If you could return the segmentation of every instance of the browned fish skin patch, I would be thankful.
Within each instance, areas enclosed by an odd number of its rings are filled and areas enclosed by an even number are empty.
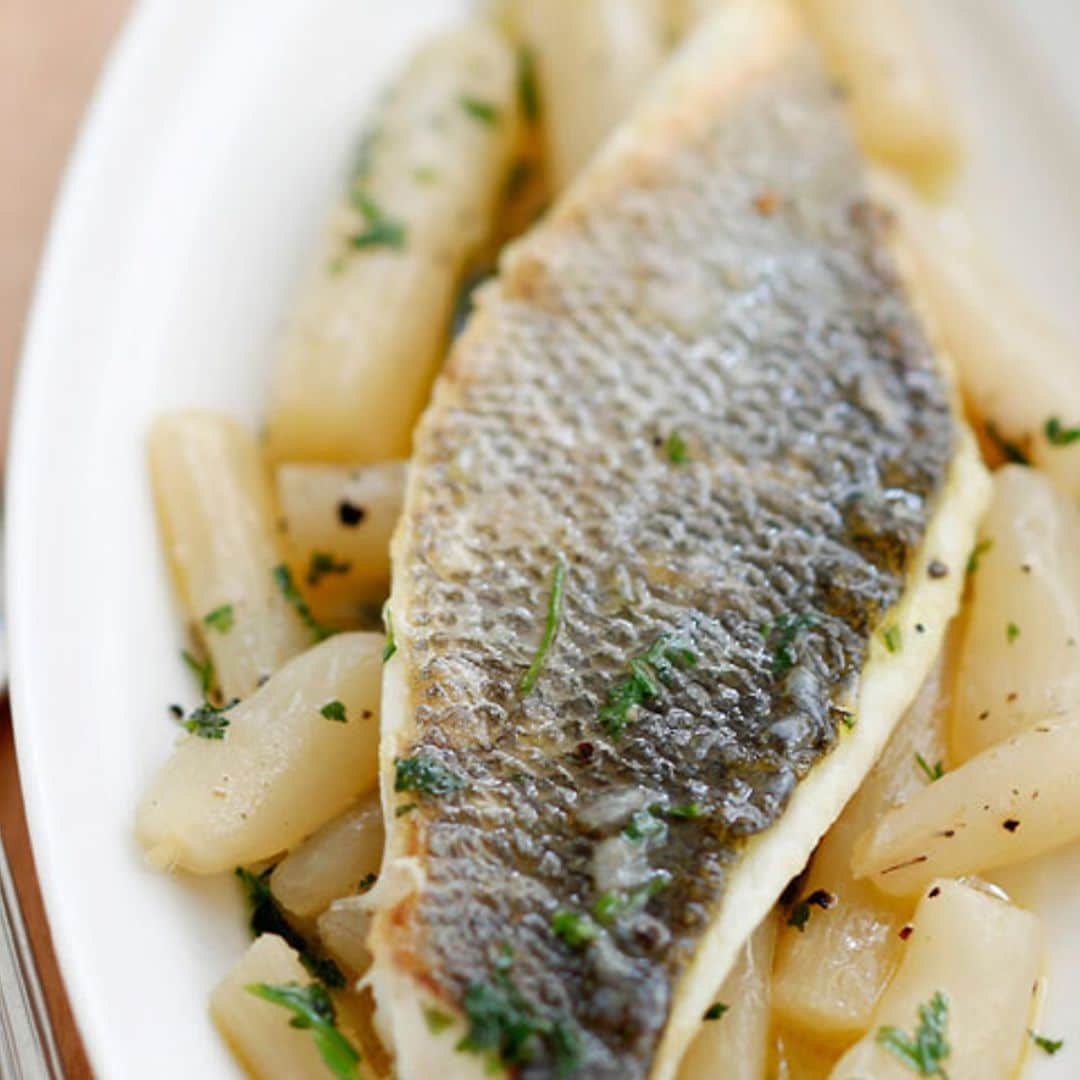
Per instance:
[[[643,160],[638,181],[617,186],[529,249],[487,303],[483,332],[465,336],[416,448],[409,538],[395,569],[408,607],[393,614],[416,704],[413,753],[436,759],[466,782],[463,789],[421,802],[405,824],[418,829],[428,879],[411,926],[422,962],[442,994],[461,1007],[468,986],[490,979],[503,947],[513,949],[513,982],[540,1014],[561,1020],[577,1042],[578,1077],[645,1077],[668,1012],[672,988],[718,901],[742,841],[776,822],[798,782],[841,736],[835,703],[855,687],[878,619],[897,599],[943,483],[956,436],[946,389],[881,240],[886,223],[866,204],[859,161],[817,61],[808,53],[749,91],[730,117],[671,153]],[[645,668],[653,683],[616,738],[601,717],[638,659],[663,639],[685,652],[666,672]],[[544,632],[553,565],[562,557],[567,567],[559,631],[530,695],[518,691]],[[571,946],[551,930],[558,910],[587,914],[602,930],[592,941]],[[518,1075],[544,1078],[558,1073],[552,1040],[539,1039]],[[777,192],[769,214],[754,207],[762,191]]]

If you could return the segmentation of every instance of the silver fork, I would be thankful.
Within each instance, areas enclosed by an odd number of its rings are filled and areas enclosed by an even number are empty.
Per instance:
[[[0,833],[0,1076],[5,1080],[63,1080],[63,1072],[17,897],[11,872]]]

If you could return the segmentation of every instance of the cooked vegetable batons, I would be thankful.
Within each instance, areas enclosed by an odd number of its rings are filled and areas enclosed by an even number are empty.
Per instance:
[[[885,814],[857,844],[853,858],[854,874],[869,878],[878,889],[896,896],[915,895],[934,877],[971,875],[1014,863],[1062,846],[1080,837],[1080,709],[1060,719],[1041,722],[1012,738],[987,749]]]
[[[161,868],[177,867],[197,873],[213,873],[259,862],[291,848],[376,786],[383,639],[381,635],[357,633],[333,637],[291,661],[249,698],[218,716],[218,724],[228,724],[214,737],[190,736],[180,742],[139,803],[136,830],[150,863]]]
[[[853,119],[861,144],[868,155],[896,168],[922,187],[935,188],[951,174],[960,158],[959,140],[935,71],[920,42],[907,5],[901,0],[800,0],[831,68],[850,98]]]
[[[910,1080],[913,1075],[948,1076],[950,1080],[1005,1080],[1014,1076],[1024,1049],[1041,961],[1041,931],[1036,917],[982,891],[957,882],[939,881],[932,885],[919,904],[900,967],[876,1008],[870,1030],[838,1063],[831,1080]]]
[[[865,1031],[878,998],[896,964],[901,943],[899,932],[911,912],[911,904],[883,896],[868,882],[855,879],[851,869],[851,854],[859,837],[892,805],[924,787],[941,768],[952,675],[951,656],[954,633],[948,634],[943,654],[867,779],[819,845],[797,900],[806,918],[793,917],[780,928],[774,972],[773,1006],[781,1022],[800,1034],[836,1046],[848,1043]]]
[[[295,1014],[281,1005],[256,996],[248,988],[256,985],[309,987],[312,981],[295,952],[280,937],[263,935],[250,945],[245,954],[213,992],[210,1003],[211,1015],[216,1025],[251,1075],[258,1080],[279,1080],[283,1078],[314,1078],[330,1075],[311,1028],[301,1029],[290,1024]],[[353,1061],[356,1080],[366,1080],[373,1075],[362,1061]],[[352,1045],[347,1032],[338,1030],[335,1022],[338,1049],[342,1040]]]
[[[378,793],[367,797],[325,825],[293,850],[274,869],[271,880],[272,893],[284,909],[297,918],[304,919],[320,915],[335,901],[372,885],[381,862],[384,838],[382,816]]]
[[[370,131],[348,191],[333,215],[312,276],[288,330],[271,388],[268,421],[268,452],[272,460],[360,463],[408,457],[413,425],[424,405],[444,351],[456,291],[465,266],[486,241],[504,188],[519,130],[516,56],[509,42],[492,27],[479,21],[435,38],[416,54]]]
[[[955,762],[963,761],[1040,720],[1080,707],[1080,511],[1039,470],[1011,465],[993,473],[994,494],[989,513],[981,525],[978,545],[972,558],[971,597],[957,679],[957,707],[954,715],[951,744]]]
[[[705,1077],[723,1077],[727,1080],[765,1080],[770,1047],[770,986],[777,917],[774,910],[762,923],[744,946],[737,962],[718,993],[716,1002],[706,1014],[701,1031],[691,1044],[679,1070],[679,1080],[698,1080]]]
[[[186,412],[165,415],[155,423],[150,436],[150,470],[164,543],[185,612],[211,660],[216,685],[224,701],[246,697],[267,677],[310,642],[311,636],[274,581],[273,568],[283,562],[276,529],[272,494],[253,435],[231,417],[211,412]]]
[[[390,571],[389,544],[400,513],[404,491],[407,461],[361,466],[292,464],[277,469],[278,496],[285,528],[284,540],[294,581],[302,589],[317,620],[337,625],[354,625],[364,606],[383,601],[388,590]]]
[[[1027,456],[1073,497],[1080,496],[1080,349],[1061,338],[1028,309],[1013,284],[994,268],[977,244],[969,227],[955,209],[930,207],[895,178],[879,173],[875,178],[875,195],[895,213],[922,285],[922,291],[957,368],[961,390],[971,411],[996,434],[998,443]]]
[[[666,18],[661,0],[546,0],[542,3],[520,0],[518,12],[522,35],[535,58],[550,173],[554,191],[561,191],[576,175],[602,141],[626,115],[664,56]]]

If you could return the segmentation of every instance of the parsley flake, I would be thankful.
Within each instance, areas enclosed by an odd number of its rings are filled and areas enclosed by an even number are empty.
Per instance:
[[[686,464],[692,461],[686,442],[679,432],[672,432],[668,437],[665,444],[665,451],[670,462],[674,464]]]
[[[567,563],[560,557],[556,562],[553,570],[548,602],[545,627],[541,640],[531,664],[519,685],[519,693],[523,696],[529,694],[535,686],[548,653],[556,637],[560,623]]]
[[[895,624],[891,624],[882,630],[882,639],[888,652],[893,653],[900,651],[902,640],[900,627]]]
[[[993,546],[993,539],[986,538],[977,542],[969,556],[966,566],[966,573],[970,575],[977,571],[980,563],[981,557],[990,551]]]
[[[287,1009],[294,1015],[289,1026],[304,1030],[310,1030],[320,1056],[331,1073],[339,1080],[359,1080],[358,1064],[361,1056],[336,1026],[336,1015],[332,1000],[324,987],[315,982],[304,988],[296,983],[277,985],[254,983],[244,988],[257,997]]]
[[[918,1007],[919,1023],[913,1035],[909,1036],[895,1026],[884,1026],[878,1029],[876,1036],[877,1043],[922,1077],[937,1077],[948,1080],[943,1064],[950,1056],[950,1047],[946,1038],[946,1029],[948,1014],[948,1003],[945,995],[938,990],[932,997],[929,1002]]]
[[[315,587],[323,577],[331,575],[343,575],[349,573],[353,564],[347,560],[338,560],[332,554],[325,552],[313,552],[310,557],[306,578],[307,585]]]
[[[518,51],[518,94],[521,111],[528,123],[535,125],[540,117],[540,101],[534,52],[525,45]]]
[[[631,817],[630,821],[623,830],[623,834],[629,839],[635,841],[642,841],[657,837],[662,838],[667,832],[667,825],[660,818],[655,810],[638,810]]]
[[[709,1007],[703,1015],[703,1020],[708,1021],[713,1021],[718,1020],[729,1010],[729,1006],[720,1002],[716,1002]]]
[[[1015,642],[1019,637],[1021,632],[1019,626],[1015,623],[1010,621],[1007,625],[1006,630],[1006,638],[1008,643],[1011,644]]]
[[[295,584],[290,569],[284,564],[280,564],[271,571],[273,578],[287,603],[291,605],[312,633],[316,644],[334,635],[336,631],[323,625],[317,620]]]
[[[382,655],[382,659],[384,663],[388,662],[395,654],[397,650],[397,646],[394,633],[392,614],[388,606],[384,612],[384,618],[386,630],[386,639]]]
[[[234,624],[234,608],[232,604],[224,604],[207,613],[203,619],[204,625],[224,635],[230,631]]]
[[[381,247],[399,250],[405,247],[406,239],[406,228],[403,223],[388,216],[368,194],[356,191],[353,196],[353,203],[363,217],[364,225],[362,230],[351,235],[347,240],[354,249],[367,249]]]
[[[452,1016],[438,1009],[431,1007],[424,1007],[423,1012],[426,1024],[431,1033],[437,1035],[446,1030],[453,1025],[454,1020]]]
[[[443,796],[462,789],[466,786],[463,779],[436,759],[419,755],[411,757],[395,759],[395,780],[394,791],[399,792],[415,792],[431,797]]]
[[[186,650],[181,653],[183,660],[199,682],[200,690],[205,699],[210,697],[213,688],[215,677],[215,669],[212,661],[209,657],[202,661]]]
[[[939,759],[932,767],[921,753],[916,752],[914,756],[918,766],[927,778],[929,782],[934,782],[943,777],[944,773],[943,763]]]
[[[794,644],[799,634],[817,624],[819,620],[817,615],[812,612],[798,614],[784,613],[762,629],[766,642],[773,650],[772,673],[777,677],[787,672],[796,664],[798,657]]]
[[[1047,1054],[1052,1056],[1062,1049],[1064,1043],[1064,1039],[1052,1039],[1037,1033],[1029,1028],[1028,1033],[1034,1043]]]
[[[589,916],[566,910],[559,910],[553,916],[551,922],[552,931],[570,946],[575,948],[579,948],[593,941],[600,933],[599,929]]]
[[[461,94],[458,100],[459,104],[470,117],[483,124],[490,126],[497,124],[500,117],[500,109],[490,102],[465,94]]]
[[[1065,427],[1058,417],[1051,417],[1046,421],[1044,432],[1047,440],[1051,445],[1059,447],[1068,446],[1080,439],[1080,426]]]
[[[621,735],[630,721],[634,709],[659,695],[660,685],[672,682],[677,667],[685,667],[695,665],[698,658],[690,647],[677,638],[665,634],[660,636],[645,654],[630,661],[630,675],[611,688],[605,705],[598,714],[606,732],[616,738]]]
[[[347,723],[346,709],[344,704],[339,700],[334,699],[321,707],[320,713],[323,717],[334,722]]]
[[[239,702],[234,700],[222,708],[218,708],[207,702],[197,707],[182,723],[182,727],[187,731],[199,737],[210,740],[223,740],[231,721],[224,714]]]
[[[816,889],[802,900],[795,904],[792,908],[786,924],[804,932],[810,917],[812,907],[817,907],[823,910],[827,910],[836,904],[836,896],[824,889]]]

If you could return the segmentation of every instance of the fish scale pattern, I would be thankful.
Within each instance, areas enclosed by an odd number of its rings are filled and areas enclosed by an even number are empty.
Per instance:
[[[407,819],[426,867],[427,884],[411,915],[423,965],[436,989],[460,1005],[468,988],[489,981],[501,949],[513,950],[512,978],[534,1011],[557,1025],[531,1043],[520,1076],[644,1077],[664,1025],[674,983],[719,902],[745,839],[776,824],[797,784],[844,734],[836,707],[853,694],[881,617],[897,602],[957,441],[949,393],[886,249],[886,223],[866,202],[859,162],[842,113],[814,56],[808,52],[747,92],[732,115],[627,163],[600,196],[556,217],[514,253],[462,340],[418,434],[405,532],[395,567],[395,626],[414,697],[414,753],[435,759],[464,779],[462,790],[420,802]],[[654,689],[626,711],[621,735],[603,721],[616,690],[657,643],[680,652],[665,671],[645,669]],[[567,566],[560,628],[534,690],[523,698],[517,687],[540,642],[556,560]],[[588,948],[573,948],[551,932],[554,911],[594,912],[605,894],[621,905]],[[600,821],[588,811],[614,794],[655,810],[664,827],[644,842],[625,836],[630,811]],[[701,813],[682,819],[664,811],[693,802]],[[672,461],[671,435],[684,443],[686,461]]]

